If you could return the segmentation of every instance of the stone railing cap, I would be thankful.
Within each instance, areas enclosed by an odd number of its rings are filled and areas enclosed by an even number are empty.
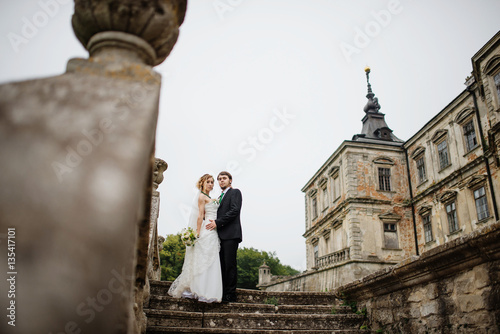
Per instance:
[[[121,32],[137,36],[149,43],[157,55],[150,65],[157,65],[164,61],[172,49],[178,37],[179,27],[183,22],[187,5],[187,0],[157,0],[145,1],[123,0],[75,0],[75,11],[72,18],[72,25],[76,36],[86,49],[91,38],[96,34],[108,31]]]

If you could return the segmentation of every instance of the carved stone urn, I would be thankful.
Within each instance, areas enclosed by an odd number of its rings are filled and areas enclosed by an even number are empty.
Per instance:
[[[137,54],[146,65],[155,66],[163,62],[169,54],[177,40],[179,32],[179,26],[183,23],[188,0],[75,0],[75,10],[72,20],[72,25],[77,38],[89,52],[91,57],[97,56],[104,51],[117,48],[129,49]]]

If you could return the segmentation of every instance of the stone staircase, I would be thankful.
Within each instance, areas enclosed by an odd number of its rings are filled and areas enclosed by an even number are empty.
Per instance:
[[[151,281],[151,296],[148,305],[144,305],[147,318],[147,334],[192,333],[240,333],[271,334],[288,333],[299,334],[368,333],[369,331],[359,329],[363,324],[363,315],[353,314],[349,306],[341,306],[339,301],[331,294],[326,293],[300,292],[268,292],[255,290],[237,289],[238,299],[236,303],[208,304],[186,299],[177,299],[169,297],[167,292],[171,282],[157,281]]]

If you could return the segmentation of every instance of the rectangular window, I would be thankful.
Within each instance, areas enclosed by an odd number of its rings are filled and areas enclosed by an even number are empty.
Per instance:
[[[466,147],[467,152],[468,152],[477,147],[478,143],[475,131],[473,120],[471,120],[463,126],[464,135],[465,139]]]
[[[474,196],[476,207],[479,222],[480,221],[489,217],[489,213],[487,199],[484,186],[474,191]]]
[[[399,247],[397,232],[397,228],[396,224],[390,223],[384,223],[384,247],[387,248],[394,249],[398,249]]]
[[[426,243],[429,242],[433,240],[432,230],[431,215],[427,215],[427,216],[422,217],[423,221],[424,233],[425,237],[425,241]]]
[[[328,208],[328,204],[329,204],[328,200],[328,196],[327,187],[323,188],[323,210],[327,208]]]
[[[500,103],[500,72],[494,76],[494,80],[496,88],[497,93],[497,97],[498,97]]]
[[[447,217],[449,225],[449,232],[452,233],[458,230],[459,229],[456,211],[456,204],[455,202],[451,202],[446,205],[446,209]]]
[[[319,256],[319,245],[317,244],[315,245],[314,246],[314,256],[315,260],[317,260]]]
[[[379,180],[379,190],[386,191],[390,191],[391,189],[390,176],[390,168],[378,168]]]
[[[416,160],[417,169],[419,181],[419,183],[426,181],[426,174],[424,157],[422,156]]]
[[[334,195],[333,200],[336,200],[341,195],[340,192],[340,178],[338,177],[337,176],[334,180]]]
[[[449,165],[449,159],[447,142],[448,141],[444,140],[442,142],[437,145],[439,158],[440,168],[441,170]]]
[[[317,204],[317,198],[315,197],[313,198],[312,199],[312,219],[316,219],[318,215]]]

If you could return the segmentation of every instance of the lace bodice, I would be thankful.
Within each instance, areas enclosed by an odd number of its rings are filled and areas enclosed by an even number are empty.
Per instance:
[[[205,220],[209,220],[210,219],[215,220],[217,216],[217,212],[219,205],[213,201],[208,202],[210,203],[205,204]]]

